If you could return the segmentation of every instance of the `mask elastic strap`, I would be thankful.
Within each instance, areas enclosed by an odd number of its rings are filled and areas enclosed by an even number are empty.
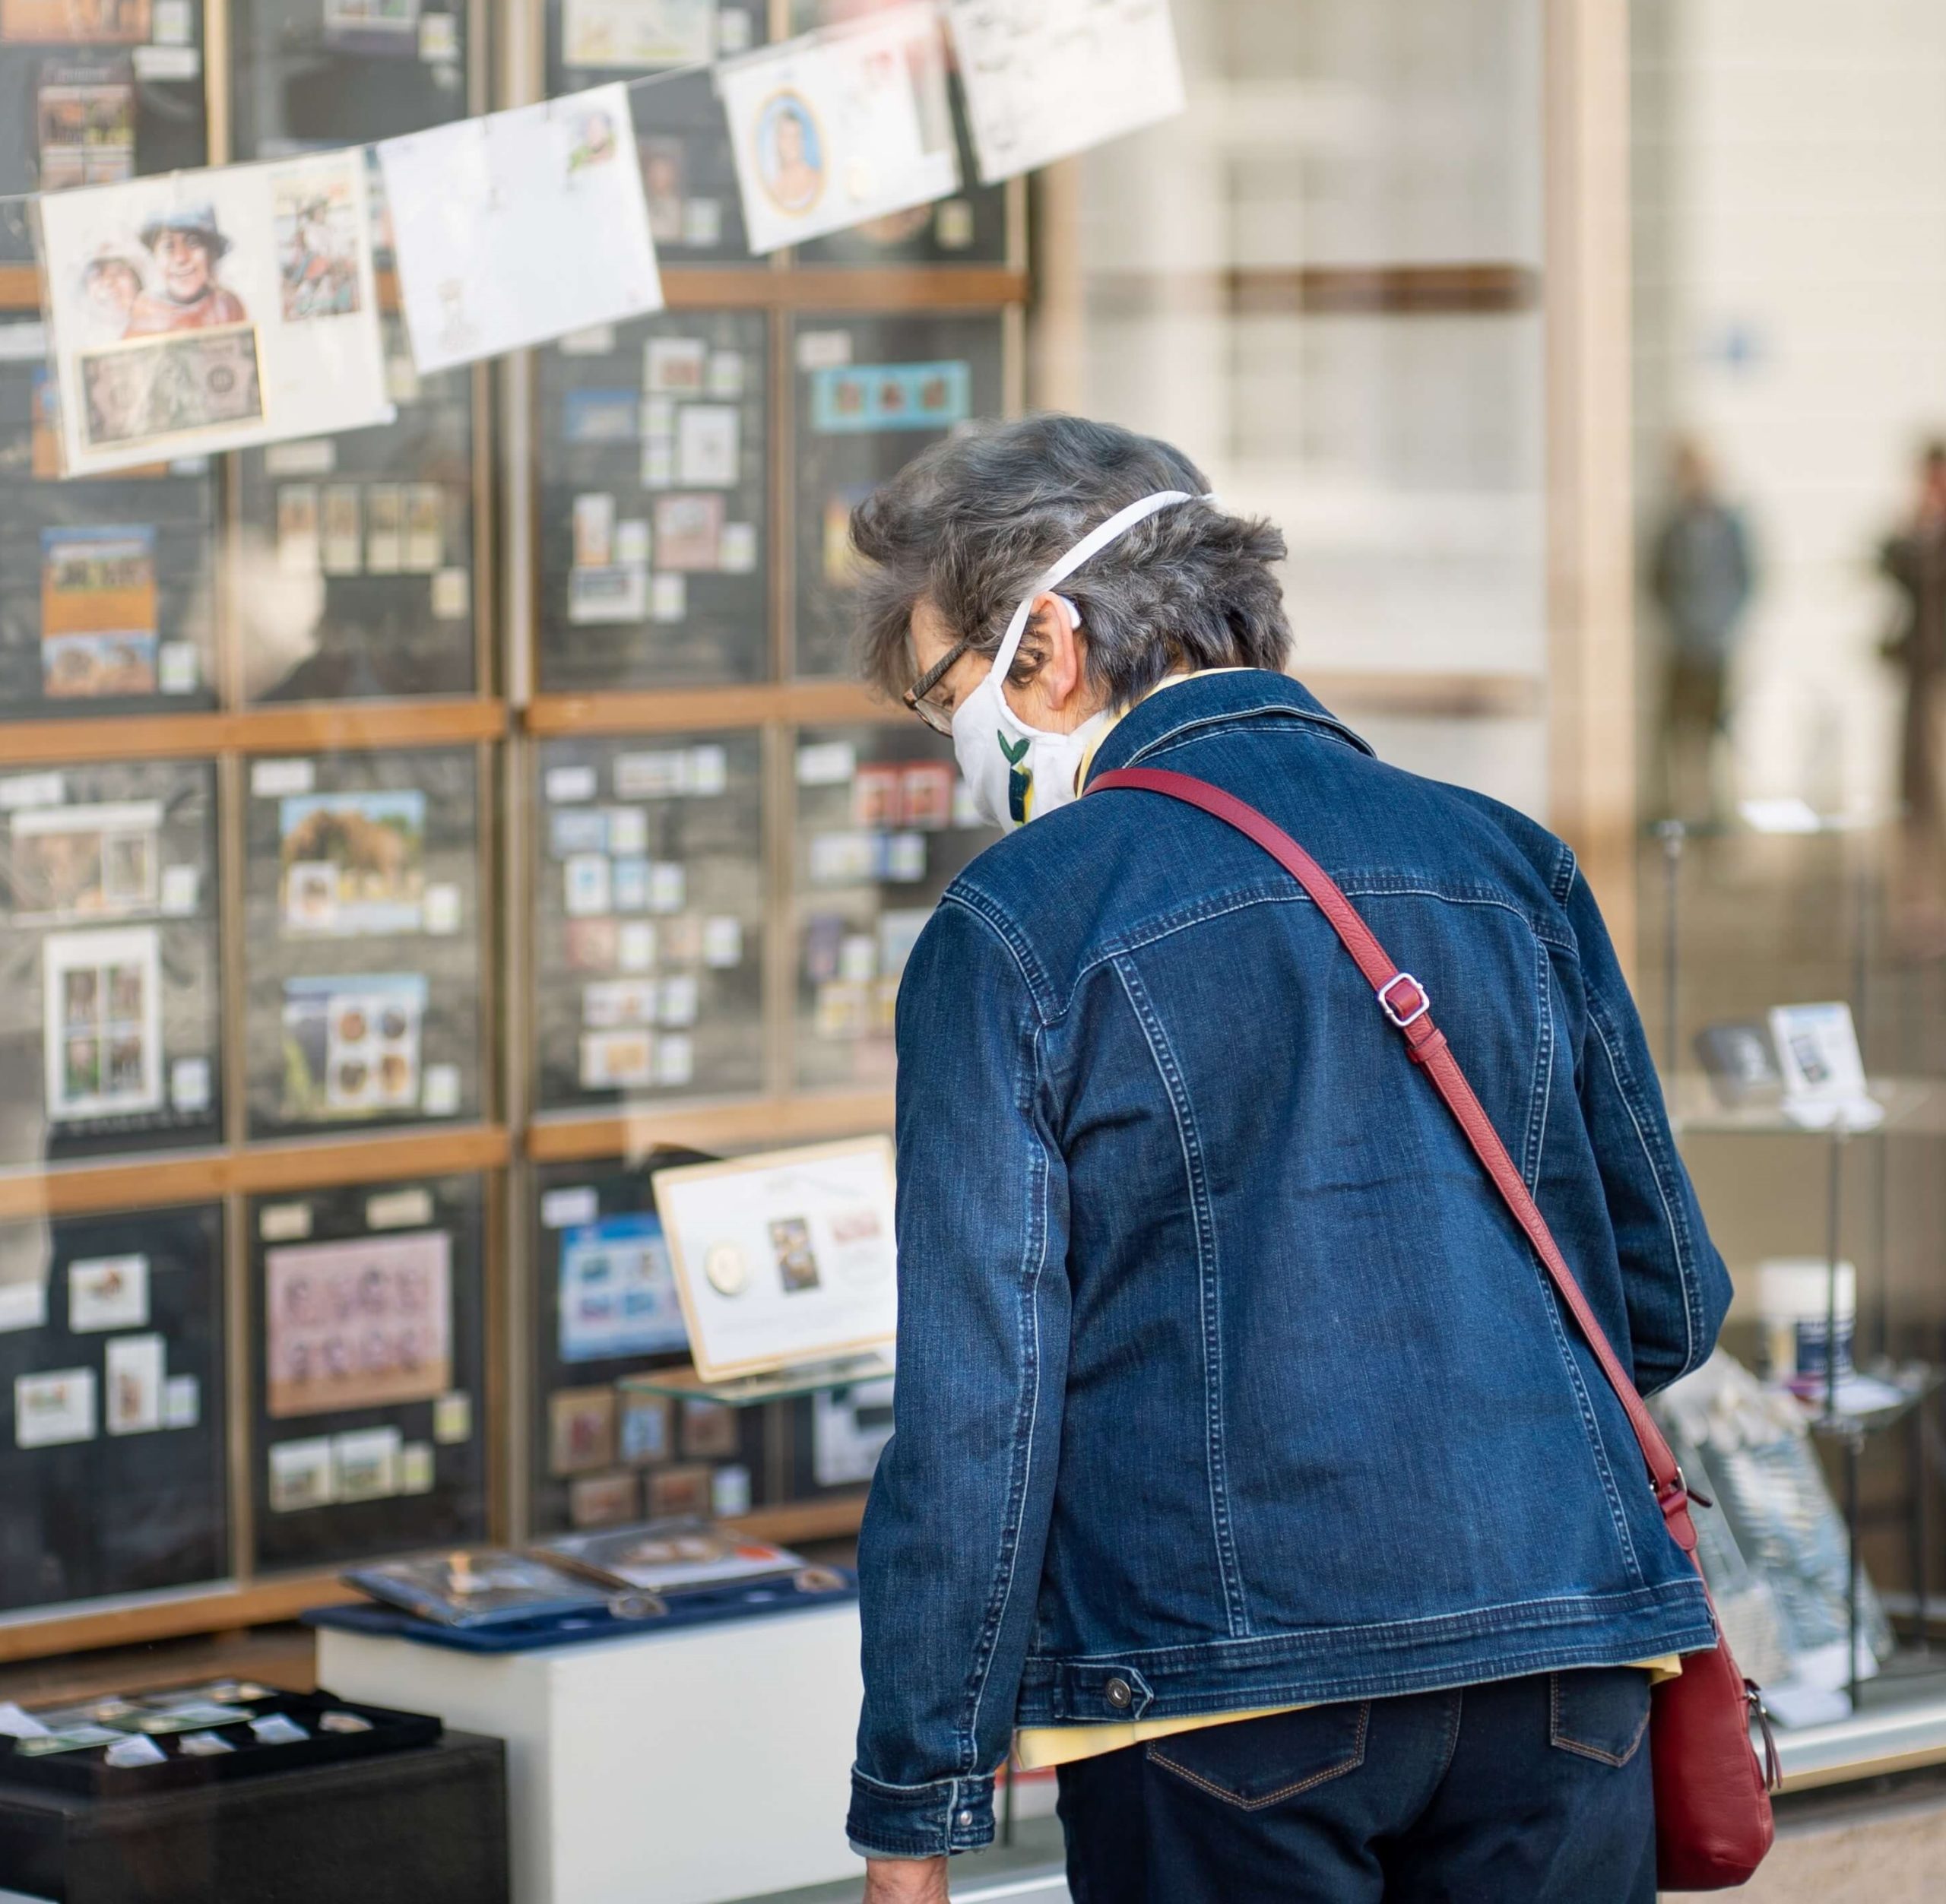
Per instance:
[[[1190,493],[1171,490],[1155,493],[1128,505],[1098,525],[1047,569],[1017,607],[995,657],[993,671],[995,681],[1003,685],[1019,651],[1035,597],[1054,588],[1126,531],[1165,508],[1198,499]]]

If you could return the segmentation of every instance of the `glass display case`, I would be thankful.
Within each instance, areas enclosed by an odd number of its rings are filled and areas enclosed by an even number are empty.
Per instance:
[[[486,1185],[477,1176],[394,1180],[254,1199],[249,1206],[252,1520],[255,1565],[265,1569],[337,1564],[382,1551],[483,1539],[489,1524],[485,1332]]]
[[[889,1018],[900,962],[940,890],[988,835],[967,823],[949,748],[848,676],[844,512],[866,486],[958,425],[1020,401],[1025,192],[968,187],[922,211],[759,260],[747,252],[726,125],[706,60],[794,30],[788,8],[757,3],[654,9],[535,0],[519,30],[477,3],[238,0],[206,22],[195,0],[76,8],[0,0],[0,97],[23,102],[0,144],[0,895],[11,933],[0,965],[0,1346],[55,1428],[21,1448],[0,1546],[47,1550],[41,1567],[0,1574],[0,1601],[68,1646],[111,1630],[101,1596],[134,1594],[145,1634],[286,1617],[354,1557],[687,1512],[810,1540],[855,1528],[882,1404],[803,1396],[734,1410],[651,1386],[684,1352],[654,1260],[646,1146],[744,1152],[883,1129],[891,1117]],[[8,192],[361,144],[525,100],[617,80],[628,83],[667,309],[561,337],[508,363],[418,374],[401,320],[389,219],[368,167],[390,423],[65,481],[28,206]],[[103,1323],[113,1363],[62,1327],[67,1266],[147,1256],[150,1319]],[[160,1381],[165,1427],[59,1439],[89,1385],[99,1423],[119,1383],[139,1417]],[[201,1503],[126,1501],[165,1446]],[[78,45],[52,27],[113,20]]]
[[[222,1210],[214,1204],[0,1224],[0,1386],[11,1398],[14,1431],[0,1449],[0,1487],[8,1538],[0,1541],[0,1608],[9,1611],[214,1582],[230,1573]]]

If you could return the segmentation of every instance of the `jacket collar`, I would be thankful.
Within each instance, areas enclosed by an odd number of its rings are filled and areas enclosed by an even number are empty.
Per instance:
[[[1291,676],[1250,668],[1193,676],[1138,703],[1105,734],[1086,772],[1089,784],[1103,773],[1132,765],[1165,743],[1200,729],[1222,727],[1263,715],[1295,716],[1316,726],[1320,733],[1371,755],[1374,750]]]

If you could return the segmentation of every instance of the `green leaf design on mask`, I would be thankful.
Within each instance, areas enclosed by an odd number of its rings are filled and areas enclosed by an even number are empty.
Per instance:
[[[997,732],[997,739],[1002,752],[1011,766],[1018,769],[1031,744],[1031,737],[1022,737],[1017,743],[1010,745],[1003,733]]]

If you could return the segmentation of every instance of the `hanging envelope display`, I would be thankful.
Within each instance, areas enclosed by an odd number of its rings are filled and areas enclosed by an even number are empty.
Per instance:
[[[41,201],[45,283],[59,385],[60,436],[65,474],[85,475],[391,420],[371,255],[363,155],[357,151],[319,154],[277,164],[208,169],[52,195]]]
[[[415,364],[422,373],[499,354],[662,308],[663,297],[626,87],[619,83],[384,141],[377,147],[392,222],[401,297]]]
[[[751,251],[759,255],[955,193],[960,182],[945,79],[944,49],[937,16],[930,4],[914,4],[757,51],[718,66],[716,78],[728,123]]]
[[[982,181],[990,185],[1182,112],[1186,97],[1168,0],[946,0],[946,14],[952,31]]]

